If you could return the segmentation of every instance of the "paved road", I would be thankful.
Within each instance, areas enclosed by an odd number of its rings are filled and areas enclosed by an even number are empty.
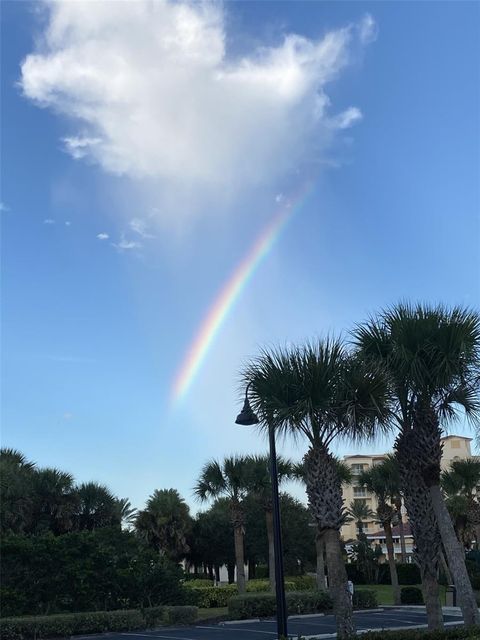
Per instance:
[[[277,640],[276,620],[263,620],[259,622],[244,622],[236,624],[208,624],[186,627],[166,627],[153,631],[108,634],[108,640],[146,640],[147,638],[163,640],[269,640]],[[427,623],[424,611],[407,609],[396,609],[395,608],[354,614],[357,630],[375,629],[379,630],[398,627],[411,628]],[[299,635],[310,638],[318,636],[322,638],[334,637],[335,631],[335,621],[333,616],[332,615],[288,619],[288,632],[296,639]],[[454,624],[463,622],[460,617],[453,615],[444,615],[444,622]],[[91,635],[88,640],[93,640]]]

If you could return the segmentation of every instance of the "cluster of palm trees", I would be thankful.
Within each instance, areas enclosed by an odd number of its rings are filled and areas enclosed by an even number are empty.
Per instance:
[[[105,486],[95,482],[87,482],[76,484],[73,477],[70,473],[53,468],[38,468],[19,451],[9,448],[3,448],[0,452],[0,486],[2,497],[0,504],[0,533],[40,534],[48,532],[58,535],[72,531],[91,530],[107,526],[118,526],[131,524],[136,512],[127,499],[118,498]]]
[[[304,440],[308,448],[303,460],[304,474],[309,507],[325,547],[330,587],[336,612],[338,637],[346,638],[355,634],[351,602],[347,589],[347,577],[340,547],[340,529],[348,516],[342,498],[342,481],[331,447],[334,442],[343,439],[363,443],[389,431],[396,430],[395,458],[401,490],[415,541],[415,556],[420,567],[430,629],[443,626],[437,577],[442,548],[456,586],[465,624],[470,625],[480,622],[478,609],[466,569],[464,551],[455,533],[441,487],[441,435],[448,424],[460,411],[473,420],[479,420],[480,315],[468,309],[402,303],[373,317],[353,330],[349,343],[331,337],[302,345],[264,351],[243,370],[243,382],[250,385],[250,398],[263,430],[274,427],[276,434]],[[378,489],[380,511],[388,530],[393,515],[389,508],[390,497],[396,500],[388,488]],[[379,479],[372,475],[364,481],[378,488]],[[241,493],[231,494],[241,502]],[[209,495],[207,488],[198,495]]]

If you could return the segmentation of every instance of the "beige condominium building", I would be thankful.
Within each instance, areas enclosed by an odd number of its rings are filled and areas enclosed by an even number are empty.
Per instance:
[[[353,483],[343,486],[343,496],[347,509],[353,501],[362,501],[374,512],[378,506],[374,495],[358,484],[357,479],[361,472],[370,468],[385,459],[386,454],[357,454],[344,456],[344,461],[351,469]],[[471,449],[471,438],[457,435],[449,435],[442,439],[443,445],[442,469],[447,469],[453,460],[460,459],[472,458]],[[364,532],[372,541],[377,540],[381,543],[382,531],[375,519],[371,519],[364,522]],[[345,541],[354,540],[358,532],[356,522],[349,522],[343,526],[341,533]],[[405,512],[403,517],[404,523],[408,521]]]

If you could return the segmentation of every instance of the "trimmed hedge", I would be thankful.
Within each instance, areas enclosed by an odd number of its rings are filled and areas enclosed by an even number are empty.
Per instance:
[[[0,619],[0,635],[3,640],[26,640],[46,638],[67,637],[74,635],[80,635],[109,632],[132,631],[158,626],[164,624],[190,624],[196,621],[198,613],[197,607],[187,606],[160,606],[139,610],[122,610],[102,612],[87,612],[68,614],[58,614],[46,616],[13,617]]]
[[[189,588],[196,587],[209,587],[214,586],[213,581],[209,579],[205,579],[195,578],[185,582],[184,585],[185,586]]]
[[[246,582],[246,591],[249,592],[261,593],[270,591],[270,584],[269,580],[252,579]],[[293,579],[289,578],[284,580],[285,590],[288,591],[303,590],[297,588],[295,583]]]
[[[353,596],[353,607],[356,609],[363,609],[378,608],[378,603],[377,596],[376,592],[371,590],[365,589],[366,590],[360,589],[362,590],[355,590]]]
[[[300,576],[289,576],[285,578],[285,586],[288,583],[293,583],[294,587],[292,590],[298,591],[302,591],[313,590],[317,588],[316,581],[316,577],[309,575],[302,575]]]
[[[235,619],[245,619],[259,617],[269,617],[275,614],[276,610],[276,598],[274,594],[268,593],[251,593],[232,597],[229,602],[229,614]],[[323,591],[307,591],[303,592],[286,592],[286,603],[289,614],[299,614],[314,613],[332,610],[332,601],[330,595]]]
[[[467,628],[463,627],[452,628],[447,630],[437,631],[415,630],[388,631],[368,632],[361,635],[362,640],[468,640],[478,640],[480,637],[480,626]]]
[[[424,601],[423,594],[420,588],[416,587],[402,587],[401,590],[401,603],[404,604],[420,605],[424,605]]]
[[[189,587],[184,590],[187,592],[187,604],[203,608],[223,607],[228,605],[228,602],[230,598],[238,593],[238,590],[236,584],[213,587]]]

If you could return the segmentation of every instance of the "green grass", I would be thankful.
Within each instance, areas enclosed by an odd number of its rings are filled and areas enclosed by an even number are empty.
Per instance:
[[[228,607],[218,607],[214,608],[198,608],[198,621],[201,621],[215,619],[223,619],[228,618]]]
[[[370,590],[375,591],[379,605],[394,605],[393,593],[393,589],[391,585],[358,585],[356,590]],[[440,584],[440,592],[441,602],[443,606],[445,603],[445,592],[446,588]],[[421,585],[410,585],[412,586],[416,586],[421,589]],[[402,586],[400,584],[400,589]]]

